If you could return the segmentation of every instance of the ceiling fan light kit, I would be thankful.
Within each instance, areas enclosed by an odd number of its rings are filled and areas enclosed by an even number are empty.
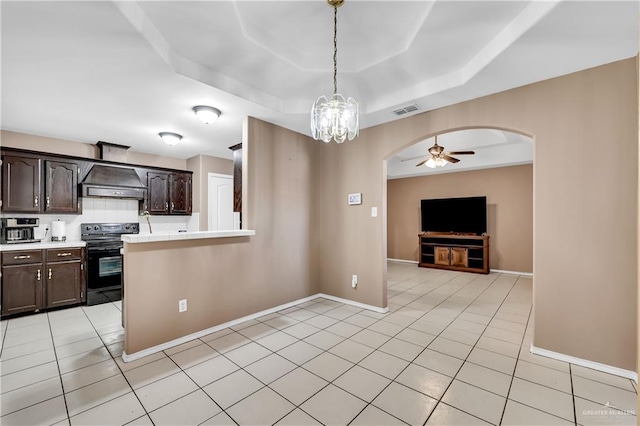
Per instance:
[[[460,160],[451,156],[452,155],[472,155],[476,153],[473,151],[459,151],[445,152],[442,146],[438,145],[436,135],[434,145],[428,149],[429,158],[417,164],[416,167],[419,167],[423,165],[429,168],[445,167],[449,162],[454,164],[460,161]]]
[[[359,109],[358,104],[354,98],[350,97],[345,100],[344,96],[338,93],[337,88],[337,8],[343,4],[344,0],[327,0],[329,6],[334,7],[334,54],[333,56],[334,68],[333,80],[334,84],[334,94],[329,98],[323,95],[318,98],[312,106],[310,121],[312,137],[316,140],[321,140],[326,143],[333,140],[340,144],[347,139],[352,140],[359,134]]]

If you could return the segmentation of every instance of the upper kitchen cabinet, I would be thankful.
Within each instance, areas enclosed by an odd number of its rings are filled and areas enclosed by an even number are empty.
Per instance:
[[[148,196],[147,205],[147,209],[150,214],[169,214],[169,173],[163,172],[147,172],[147,192]]]
[[[36,158],[30,158],[5,155],[2,159],[2,212],[38,213],[42,211],[41,188],[41,160]]]
[[[48,161],[45,161],[45,195],[44,212],[49,213],[78,213],[78,165],[73,163]]]
[[[192,174],[184,172],[147,172],[147,209],[150,214],[155,215],[190,215],[192,212]]]
[[[78,213],[78,165],[70,162],[44,161],[44,180],[42,170],[43,160],[39,158],[4,155],[2,165],[3,183],[2,190],[3,198],[2,212],[39,213],[62,213],[71,214]]]
[[[170,204],[170,214],[183,214],[190,215],[192,212],[192,175],[188,173],[170,173],[170,180],[169,192]]]

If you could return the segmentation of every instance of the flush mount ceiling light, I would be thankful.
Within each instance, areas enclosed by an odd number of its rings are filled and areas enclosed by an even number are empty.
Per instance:
[[[359,129],[359,119],[358,104],[354,99],[350,97],[346,100],[342,95],[337,92],[337,8],[343,4],[344,0],[327,0],[329,6],[334,7],[334,38],[333,36],[334,48],[333,56],[334,68],[333,78],[334,86],[334,92],[330,99],[323,95],[316,100],[312,107],[311,114],[311,133],[313,138],[328,143],[333,139],[338,143],[342,143],[347,139],[352,140],[358,135]]]
[[[221,115],[221,111],[216,108],[209,106],[200,105],[192,108],[195,114],[204,124],[208,124],[213,122],[217,120]]]
[[[181,135],[176,133],[170,132],[160,132],[159,135],[162,140],[168,145],[172,146],[176,145],[181,141],[182,137]]]

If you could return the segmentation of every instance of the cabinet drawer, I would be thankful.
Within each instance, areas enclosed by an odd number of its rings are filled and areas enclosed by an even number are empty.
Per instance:
[[[2,265],[17,265],[24,264],[43,263],[43,255],[42,250],[23,250],[21,251],[12,251],[2,252]]]
[[[70,248],[64,249],[47,249],[47,261],[50,262],[60,261],[77,260],[81,259],[82,253],[82,248]]]

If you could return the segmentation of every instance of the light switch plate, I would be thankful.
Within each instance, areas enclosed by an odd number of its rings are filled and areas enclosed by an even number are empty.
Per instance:
[[[377,217],[378,215],[377,207],[372,207],[371,210],[371,217]]]

